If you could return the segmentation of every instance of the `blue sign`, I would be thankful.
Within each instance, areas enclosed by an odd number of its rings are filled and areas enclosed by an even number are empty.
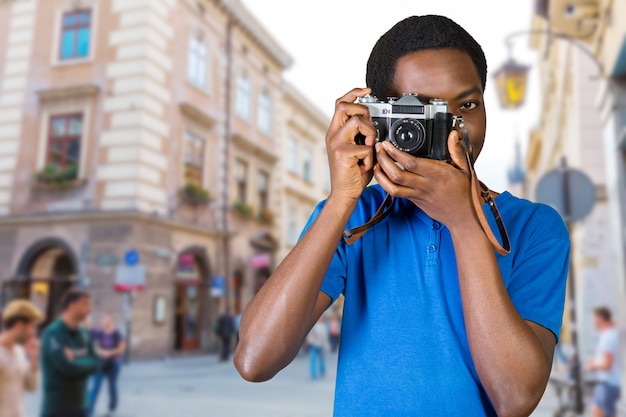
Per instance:
[[[139,254],[136,250],[132,249],[125,253],[124,258],[126,265],[131,266],[137,265],[138,264],[140,259]]]
[[[224,297],[225,295],[226,283],[226,278],[223,276],[213,276],[211,282],[211,296],[214,297]]]

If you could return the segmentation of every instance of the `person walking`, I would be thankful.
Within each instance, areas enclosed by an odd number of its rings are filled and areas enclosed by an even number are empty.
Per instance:
[[[107,379],[109,397],[108,410],[107,416],[113,416],[118,406],[118,393],[117,382],[121,367],[121,360],[126,348],[126,343],[121,333],[116,327],[113,319],[109,314],[102,317],[102,328],[94,331],[94,345],[97,353],[100,359],[100,363],[98,371],[95,375],[89,401],[89,416],[93,416],[98,396],[103,380]]]
[[[39,350],[39,344],[36,327],[43,319],[42,313],[30,302],[26,300],[16,300],[9,303],[2,312],[3,330],[0,334],[0,417],[25,417],[23,402],[25,391],[35,391],[38,384]]]
[[[326,372],[325,355],[325,351],[327,350],[329,338],[328,326],[323,317],[313,326],[306,339],[309,350],[310,366],[310,376],[313,381],[318,378],[324,377]]]
[[[328,321],[329,333],[330,351],[333,353],[337,352],[339,344],[340,338],[340,331],[341,325],[339,317],[334,313]]]
[[[59,318],[48,326],[42,335],[41,362],[43,378],[43,399],[41,409],[41,417],[87,417],[88,411],[87,384],[89,377],[96,372],[99,362],[89,331],[79,324],[88,316],[91,310],[91,298],[87,292],[77,289],[71,289],[63,295],[62,304],[62,312]]]
[[[595,373],[599,383],[594,387],[592,411],[592,417],[613,417],[617,415],[616,405],[621,395],[621,379],[619,361],[619,336],[617,328],[612,319],[612,315],[611,310],[606,307],[598,307],[593,310],[593,317],[594,325],[599,332],[599,336],[596,347],[595,356],[587,364],[587,370]]]
[[[220,361],[227,361],[230,357],[230,353],[232,338],[235,332],[235,323],[233,317],[227,309],[219,318],[216,327],[216,333],[221,340],[222,348],[220,357]]]

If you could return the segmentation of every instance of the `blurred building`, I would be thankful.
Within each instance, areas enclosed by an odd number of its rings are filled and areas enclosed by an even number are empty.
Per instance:
[[[578,289],[576,304],[578,319],[579,340],[583,357],[592,354],[595,342],[590,313],[591,308],[601,304],[609,306],[617,313],[622,329],[626,322],[626,278],[625,274],[626,196],[626,2],[605,0],[539,0],[533,27],[532,45],[539,51],[543,98],[541,122],[531,138],[526,159],[530,194],[534,194],[534,187],[543,174],[561,164],[562,158],[566,158],[568,165],[584,171],[596,185],[597,199],[593,211],[585,220],[574,225],[572,233],[574,273]],[[563,337],[566,342],[568,330],[566,325]],[[621,347],[626,350],[626,338]]]
[[[134,356],[155,357],[178,351],[205,351],[214,347],[213,323],[220,311],[230,306],[234,314],[242,310],[291,245],[292,207],[298,216],[293,222],[298,229],[325,191],[323,145],[326,118],[283,79],[283,72],[293,60],[237,0],[10,0],[0,2],[0,121],[0,257],[3,300],[27,296],[39,304],[51,321],[58,313],[60,296],[69,286],[84,286],[93,294],[95,323],[101,313],[112,312],[119,322],[131,323],[131,351]],[[303,143],[297,152],[298,175],[291,174],[288,150],[293,137]],[[132,296],[122,291],[144,287]]]

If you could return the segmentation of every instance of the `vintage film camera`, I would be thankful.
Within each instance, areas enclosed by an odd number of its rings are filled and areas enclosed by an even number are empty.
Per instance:
[[[451,161],[447,146],[447,139],[454,126],[456,119],[448,110],[447,101],[439,99],[431,99],[429,104],[423,104],[419,99],[417,94],[405,94],[401,99],[389,98],[387,102],[380,101],[374,96],[368,95],[359,98],[357,102],[368,107],[372,121],[378,132],[377,142],[387,140],[391,142],[396,148],[415,156],[445,161]],[[364,144],[364,136],[359,134],[355,140],[357,144]]]

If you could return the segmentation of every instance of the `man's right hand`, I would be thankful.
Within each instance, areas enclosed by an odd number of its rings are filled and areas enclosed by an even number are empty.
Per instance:
[[[329,160],[331,180],[331,189],[330,198],[337,198],[347,200],[358,200],[364,189],[372,179],[375,160],[373,146],[378,132],[371,122],[368,107],[355,103],[356,99],[370,93],[370,89],[355,88],[341,98],[336,100],[335,112],[326,136],[326,144]],[[355,138],[359,133],[365,136],[365,145],[356,145]]]
[[[69,348],[65,347],[67,348],[64,348],[64,353],[66,357],[69,361],[73,361],[75,359],[75,355],[73,351]]]

